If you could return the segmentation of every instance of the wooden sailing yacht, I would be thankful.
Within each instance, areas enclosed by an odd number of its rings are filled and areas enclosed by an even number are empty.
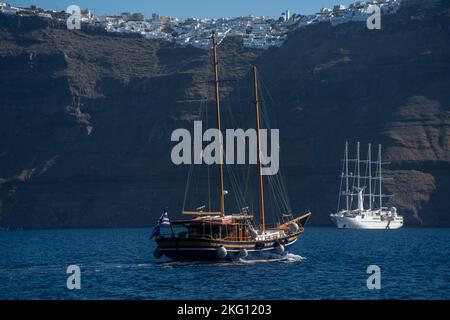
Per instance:
[[[256,114],[258,182],[259,188],[259,221],[254,221],[254,217],[246,210],[233,214],[225,213],[225,197],[223,167],[222,163],[218,163],[219,179],[219,188],[220,210],[216,212],[203,212],[201,208],[196,211],[183,211],[183,214],[193,216],[189,219],[175,220],[170,222],[171,233],[167,235],[158,234],[155,239],[157,244],[154,255],[157,259],[166,256],[174,260],[230,260],[242,258],[264,258],[264,253],[273,254],[283,254],[286,247],[295,243],[304,230],[305,224],[312,213],[308,212],[296,218],[288,212],[283,213],[284,220],[270,226],[265,223],[264,188],[262,171],[260,125],[260,104],[258,92],[257,69],[253,66],[253,80],[254,102]],[[221,130],[219,84],[217,46],[216,35],[212,33],[212,42],[217,130]],[[222,142],[219,136],[219,143],[222,147]],[[223,148],[218,148],[220,154]],[[218,159],[222,159],[221,153]]]

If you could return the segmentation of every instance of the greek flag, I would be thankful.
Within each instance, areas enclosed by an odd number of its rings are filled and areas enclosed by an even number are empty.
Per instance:
[[[170,221],[168,216],[168,212],[169,211],[165,210],[159,219],[157,224],[154,228],[151,235],[150,239],[151,239],[160,235],[160,228],[162,227],[166,227],[170,226]]]

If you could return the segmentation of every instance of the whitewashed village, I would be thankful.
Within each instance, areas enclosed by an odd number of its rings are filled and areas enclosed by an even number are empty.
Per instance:
[[[147,17],[142,13],[124,12],[117,16],[100,16],[88,9],[81,10],[80,20],[82,25],[103,29],[108,32],[138,34],[147,39],[154,39],[172,42],[180,46],[191,46],[202,49],[210,49],[210,37],[212,30],[216,31],[219,43],[227,36],[241,36],[245,47],[264,50],[269,48],[282,46],[290,31],[318,23],[329,23],[334,26],[352,21],[365,21],[373,13],[368,9],[372,5],[379,5],[382,15],[393,14],[398,10],[401,4],[401,0],[363,0],[351,4],[347,7],[341,4],[336,5],[332,8],[323,8],[317,13],[309,15],[304,15],[286,10],[277,18],[251,15],[242,17],[213,19],[209,18],[195,18],[179,19],[154,13]],[[56,20],[61,23],[65,23],[70,15],[64,11],[60,12],[46,10],[32,6],[28,8],[15,7],[7,3],[0,3],[0,14],[26,16],[37,16],[47,19]]]

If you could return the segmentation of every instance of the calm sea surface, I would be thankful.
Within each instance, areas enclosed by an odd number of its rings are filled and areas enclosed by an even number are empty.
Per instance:
[[[288,256],[284,261],[251,263],[247,262],[225,263],[198,263],[158,262],[153,257],[154,242],[149,240],[150,229],[99,229],[0,231],[0,299],[414,299],[450,299],[450,229],[353,230],[341,230],[330,228],[315,228],[309,227],[297,243],[290,247]],[[81,289],[71,291],[66,288],[66,268],[73,263],[81,268]],[[381,270],[381,290],[368,290],[366,283],[369,274],[365,272],[369,265],[378,265]]]

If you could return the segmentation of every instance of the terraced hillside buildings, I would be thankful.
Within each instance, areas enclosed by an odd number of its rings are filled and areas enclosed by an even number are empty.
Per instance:
[[[353,3],[347,7],[341,4],[336,5],[332,8],[323,8],[317,13],[309,15],[293,14],[288,11],[281,13],[280,18],[275,18],[263,16],[245,16],[241,17],[213,19],[209,18],[189,18],[184,20],[172,17],[164,16],[154,13],[147,19],[143,13],[135,13],[125,12],[117,16],[99,16],[86,9],[81,11],[80,19],[82,24],[97,28],[102,28],[109,32],[139,34],[148,39],[154,39],[174,42],[180,46],[192,46],[203,49],[210,49],[210,33],[215,29],[220,43],[227,35],[243,36],[243,45],[248,48],[263,49],[282,46],[288,35],[289,31],[319,23],[324,22],[336,25],[352,21],[366,21],[371,14],[369,7],[373,5],[379,5],[382,14],[394,14],[401,5],[401,0],[365,0]],[[0,13],[10,15],[35,15],[47,19],[53,19],[61,23],[65,23],[69,15],[65,12],[47,11],[36,7],[24,8],[15,7],[6,3],[0,3]]]

